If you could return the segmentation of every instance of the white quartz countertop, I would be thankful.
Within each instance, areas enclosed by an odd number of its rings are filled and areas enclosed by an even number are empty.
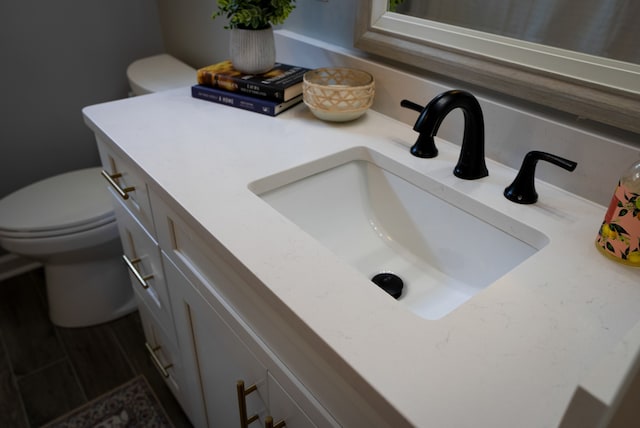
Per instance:
[[[538,181],[539,203],[532,205],[516,205],[502,196],[503,189],[513,180],[517,171],[487,159],[490,176],[476,181],[463,181],[452,174],[460,147],[437,139],[440,155],[434,159],[413,158],[408,151],[417,136],[410,126],[371,111],[357,121],[337,125],[317,120],[302,104],[274,118],[190,98],[189,88],[175,90],[88,107],[83,110],[88,125],[98,134],[118,146],[256,276],[284,304],[405,417],[417,426],[460,427],[557,427],[576,387],[599,361],[640,321],[640,270],[617,264],[600,255],[593,244],[606,208]],[[251,192],[247,185],[258,179],[357,146],[369,148],[524,223],[546,235],[550,241],[544,248],[448,315],[436,321],[422,319],[379,290],[365,278]]]

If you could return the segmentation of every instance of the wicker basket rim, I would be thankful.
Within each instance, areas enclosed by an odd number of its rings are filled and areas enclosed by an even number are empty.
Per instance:
[[[343,67],[327,67],[323,68],[320,68],[308,71],[303,76],[303,83],[307,85],[315,87],[328,88],[332,88],[340,86],[344,86],[346,90],[347,89],[367,88],[368,87],[375,86],[375,80],[373,76],[369,73],[365,71],[353,68]],[[350,85],[346,84],[342,85],[338,84],[332,85],[333,84],[318,83],[311,81],[309,77],[312,74],[316,74],[323,71],[328,71],[326,70],[334,71],[343,70],[347,70],[352,72],[359,73],[365,75],[369,78],[369,82],[364,84],[354,85]]]

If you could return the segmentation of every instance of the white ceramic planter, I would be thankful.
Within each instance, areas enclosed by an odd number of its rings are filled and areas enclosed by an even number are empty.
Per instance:
[[[266,72],[272,69],[275,63],[276,52],[272,26],[268,28],[259,30],[233,28],[231,31],[230,38],[230,54],[231,60],[235,69],[244,73],[251,74],[257,74]]]

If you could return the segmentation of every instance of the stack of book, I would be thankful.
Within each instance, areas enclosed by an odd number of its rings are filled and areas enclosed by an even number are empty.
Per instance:
[[[310,69],[281,63],[276,63],[273,69],[263,74],[252,75],[243,73],[234,69],[231,61],[227,60],[197,70],[197,85],[191,86],[192,96],[196,98],[227,105],[271,116],[275,116],[302,101],[302,87],[303,75]]]

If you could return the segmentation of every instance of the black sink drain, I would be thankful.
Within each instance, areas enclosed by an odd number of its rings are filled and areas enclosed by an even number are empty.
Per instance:
[[[392,273],[384,272],[385,273],[380,273],[374,276],[371,281],[377,285],[393,297],[397,299],[401,296],[403,287],[403,281],[396,275]]]

